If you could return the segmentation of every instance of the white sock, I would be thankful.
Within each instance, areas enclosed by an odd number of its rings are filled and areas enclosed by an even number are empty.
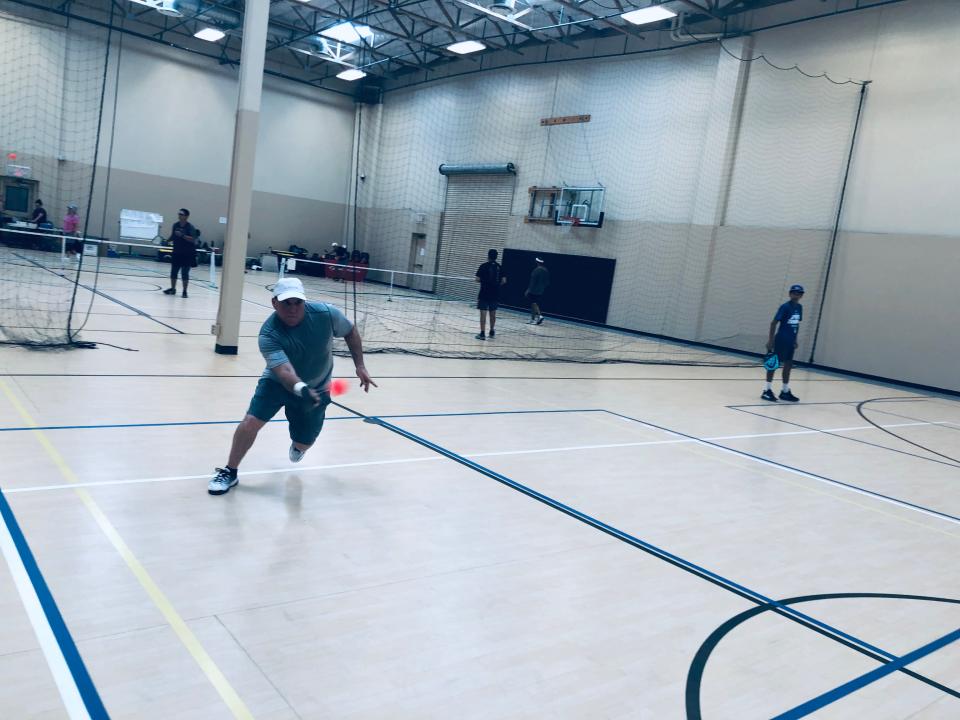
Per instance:
[[[790,388],[789,384],[784,384],[781,391],[785,393],[790,392]]]
[[[772,391],[772,382],[766,382],[765,385],[765,391]]]

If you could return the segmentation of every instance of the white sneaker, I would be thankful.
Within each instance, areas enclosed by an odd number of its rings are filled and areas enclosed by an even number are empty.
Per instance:
[[[291,462],[297,463],[301,461],[304,456],[306,451],[302,451],[296,448],[296,446],[292,443],[290,447],[288,455]]]
[[[221,495],[226,493],[239,482],[236,475],[232,475],[226,468],[216,468],[214,476],[208,483],[208,493],[212,495]]]

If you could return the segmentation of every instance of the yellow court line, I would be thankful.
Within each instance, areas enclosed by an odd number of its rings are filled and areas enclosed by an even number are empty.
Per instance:
[[[253,716],[242,700],[185,622],[100,508],[86,489],[74,488],[75,492],[156,606],[187,650],[195,660],[237,720],[253,720]],[[41,430],[31,430],[32,434],[36,437],[65,479],[72,484],[80,481],[56,448]],[[37,427],[37,423],[4,381],[0,378],[0,389],[29,427]]]

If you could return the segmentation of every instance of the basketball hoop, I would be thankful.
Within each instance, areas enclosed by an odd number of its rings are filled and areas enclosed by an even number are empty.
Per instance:
[[[559,225],[577,227],[581,225],[581,221],[582,219],[576,216],[562,216],[558,218],[557,222]]]

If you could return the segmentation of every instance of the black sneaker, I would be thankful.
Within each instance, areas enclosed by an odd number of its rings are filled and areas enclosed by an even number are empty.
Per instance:
[[[781,391],[779,395],[780,400],[783,400],[789,402],[798,402],[799,398],[795,396],[789,391]]]
[[[495,330],[491,329],[491,330],[489,333],[489,338],[493,339],[495,336]]]
[[[541,314],[537,319],[535,324],[538,325],[542,324],[544,319],[544,318]]]
[[[186,290],[185,289],[182,293],[182,298],[188,298],[188,294]]]
[[[163,293],[167,295],[174,295],[176,292],[174,288],[169,288],[163,291]]]
[[[484,333],[480,333],[475,336],[475,339],[481,340],[485,340],[486,338],[485,334]]]
[[[226,493],[233,487],[238,484],[238,477],[225,468],[216,468],[215,476],[208,482],[208,493],[212,495],[221,495]]]
[[[776,397],[771,390],[768,389],[763,391],[761,395],[761,399],[773,402],[778,402]]]

